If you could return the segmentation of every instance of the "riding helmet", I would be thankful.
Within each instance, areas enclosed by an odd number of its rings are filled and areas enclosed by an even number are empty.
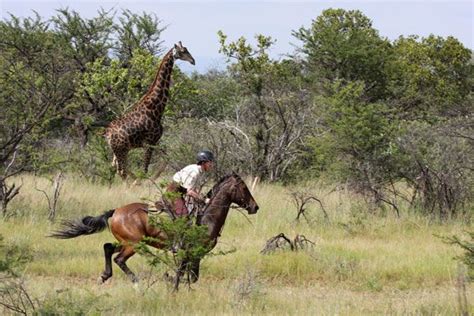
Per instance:
[[[197,158],[198,163],[201,162],[214,161],[214,157],[213,153],[207,150],[203,150],[199,152],[198,151]]]

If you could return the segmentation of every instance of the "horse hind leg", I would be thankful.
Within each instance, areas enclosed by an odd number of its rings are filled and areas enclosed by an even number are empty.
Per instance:
[[[185,260],[181,261],[181,262],[174,279],[170,279],[168,275],[166,273],[165,278],[173,282],[174,284],[174,291],[177,291],[181,282],[181,280],[185,274],[186,272],[188,277],[187,282],[189,283],[187,284],[196,283],[199,277],[200,260],[191,261]]]
[[[105,243],[103,247],[104,248],[105,264],[105,268],[100,277],[99,280],[100,283],[105,283],[112,275],[113,274],[112,269],[111,259],[113,254],[121,250],[121,246],[115,245],[111,243]]]
[[[135,249],[131,246],[122,246],[119,253],[114,259],[114,261],[121,269],[130,279],[133,283],[137,283],[138,279],[136,275],[130,270],[126,264],[126,262],[129,258],[135,254]]]

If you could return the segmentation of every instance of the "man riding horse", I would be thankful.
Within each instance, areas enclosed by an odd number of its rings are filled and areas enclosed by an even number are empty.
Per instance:
[[[201,205],[207,204],[209,200],[202,197],[200,193],[200,188],[203,182],[204,172],[208,172],[212,170],[214,161],[214,157],[213,153],[207,150],[203,150],[197,153],[197,163],[189,165],[174,174],[172,181],[168,186],[166,191],[168,196],[167,201],[171,206],[177,216],[187,216],[194,206],[195,207],[194,203]]]
[[[66,239],[97,233],[102,231],[108,227],[118,242],[112,243],[107,243],[103,245],[105,261],[105,268],[100,277],[101,282],[107,281],[112,275],[112,258],[114,254],[118,253],[113,260],[128,277],[133,282],[138,282],[138,278],[129,268],[125,262],[136,253],[135,245],[144,240],[149,246],[164,250],[170,244],[166,242],[168,236],[158,227],[149,222],[148,216],[150,205],[143,203],[132,203],[105,212],[101,215],[95,216],[87,216],[74,220],[68,220],[64,221],[60,230],[53,232],[50,236],[55,238]],[[198,222],[207,229],[207,238],[204,245],[209,252],[216,245],[230,209],[231,204],[234,203],[247,210],[249,215],[257,213],[259,207],[245,183],[237,174],[232,173],[221,178],[209,192],[210,201],[206,206]],[[199,277],[200,258],[195,258],[191,261],[184,258],[180,264],[176,279],[180,279],[184,272],[184,268],[191,264],[191,281],[195,282]]]

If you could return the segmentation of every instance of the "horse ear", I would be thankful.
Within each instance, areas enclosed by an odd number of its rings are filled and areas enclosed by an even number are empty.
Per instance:
[[[236,178],[237,179],[241,179],[240,175],[234,171],[232,171],[232,176]]]

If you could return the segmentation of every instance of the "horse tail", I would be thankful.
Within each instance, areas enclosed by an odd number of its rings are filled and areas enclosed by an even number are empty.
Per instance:
[[[61,239],[68,239],[77,237],[83,235],[88,235],[100,232],[104,230],[108,225],[108,219],[113,215],[115,210],[110,210],[100,215],[95,217],[87,216],[81,219],[69,221],[70,220],[66,220],[62,222],[62,229],[54,232],[47,237],[51,237]]]

